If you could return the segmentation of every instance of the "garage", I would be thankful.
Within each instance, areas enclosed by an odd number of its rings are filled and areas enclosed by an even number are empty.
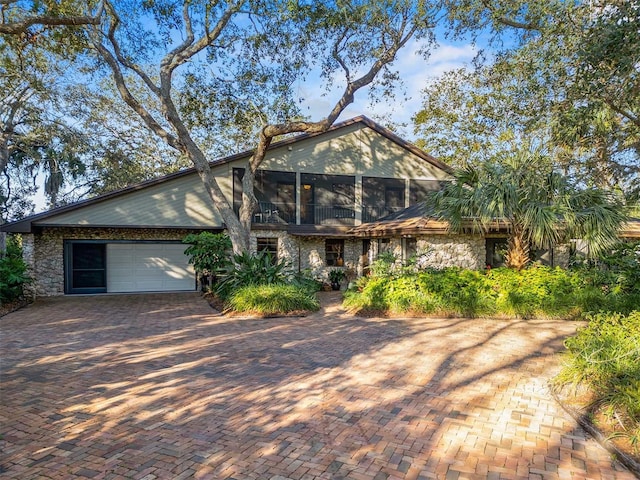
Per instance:
[[[72,241],[65,245],[66,265],[66,293],[117,293],[179,291],[192,291],[196,289],[194,269],[188,262],[188,257],[184,254],[185,244],[170,242],[95,242]]]

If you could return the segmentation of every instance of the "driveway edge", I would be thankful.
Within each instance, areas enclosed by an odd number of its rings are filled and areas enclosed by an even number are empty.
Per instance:
[[[638,478],[640,478],[640,463],[623,451],[618,448],[614,443],[607,439],[601,431],[590,421],[586,417],[581,411],[567,404],[560,398],[551,382],[548,382],[549,391],[554,399],[578,424],[606,450],[615,457],[616,461],[623,465]]]

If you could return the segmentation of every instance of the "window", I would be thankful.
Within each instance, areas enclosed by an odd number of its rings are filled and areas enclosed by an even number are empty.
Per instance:
[[[417,238],[408,237],[403,239],[403,251],[404,261],[410,260],[417,255]]]
[[[278,238],[262,238],[258,237],[257,240],[257,252],[265,252],[270,255],[272,264],[276,264],[278,261]]]
[[[505,254],[507,250],[507,238],[486,238],[486,265],[493,268],[504,266],[505,262]]]
[[[343,266],[344,239],[329,239],[325,241],[325,257],[327,266]]]
[[[65,277],[66,284],[65,289],[66,293],[97,293],[106,292],[106,244],[93,242],[65,242]]]

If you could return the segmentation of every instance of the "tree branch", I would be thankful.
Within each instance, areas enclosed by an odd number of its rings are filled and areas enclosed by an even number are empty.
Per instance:
[[[118,62],[136,73],[143,81],[153,93],[158,94],[159,92],[159,88],[144,71],[141,67],[126,59],[126,58],[122,53],[118,42],[115,37],[115,33],[121,22],[117,13],[113,7],[109,4],[108,6],[109,12],[112,16],[113,20],[110,25],[107,36],[112,46]]]
[[[112,76],[119,92],[122,98],[142,119],[149,128],[169,145],[179,151],[184,152],[184,146],[178,139],[163,128],[132,94],[128,88],[118,62],[112,54],[101,42],[94,38],[93,43],[94,47],[105,61],[112,71]],[[98,31],[93,34],[99,35]]]
[[[98,25],[104,9],[104,0],[99,3],[97,12],[94,16],[82,15],[78,16],[62,17],[47,16],[47,15],[31,17],[20,21],[4,23],[0,23],[0,33],[5,34],[10,34],[15,35],[25,33],[32,25],[55,26],[68,26],[91,25]],[[4,0],[1,4],[8,5],[14,2]]]
[[[195,55],[210,45],[220,36],[234,14],[238,13],[241,2],[235,3],[228,7],[218,21],[212,31],[208,31],[194,43],[194,37],[191,24],[191,20],[188,11],[188,2],[185,2],[183,10],[183,17],[185,21],[185,26],[187,30],[187,37],[184,42],[166,55],[161,62],[161,71],[169,72],[174,70],[179,66],[187,62]]]
[[[491,0],[482,0],[482,4],[487,8],[497,22],[514,28],[528,30],[540,30],[542,26],[532,23],[526,23],[520,22],[516,20],[511,19],[500,14],[495,7],[491,4]]]
[[[640,127],[640,117],[624,109],[619,106],[609,98],[603,96],[603,101],[613,110],[617,113],[625,117],[635,125]]]

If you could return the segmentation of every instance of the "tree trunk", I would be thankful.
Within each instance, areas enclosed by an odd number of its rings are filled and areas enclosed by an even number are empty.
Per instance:
[[[187,151],[209,195],[222,218],[226,226],[227,231],[232,244],[234,254],[240,254],[249,250],[250,227],[246,228],[239,220],[217,182],[212,172],[206,159],[197,152]]]
[[[529,255],[529,243],[524,237],[523,232],[518,231],[514,231],[508,241],[508,250],[506,256],[506,265],[510,268],[521,270],[526,267],[530,260]]]

